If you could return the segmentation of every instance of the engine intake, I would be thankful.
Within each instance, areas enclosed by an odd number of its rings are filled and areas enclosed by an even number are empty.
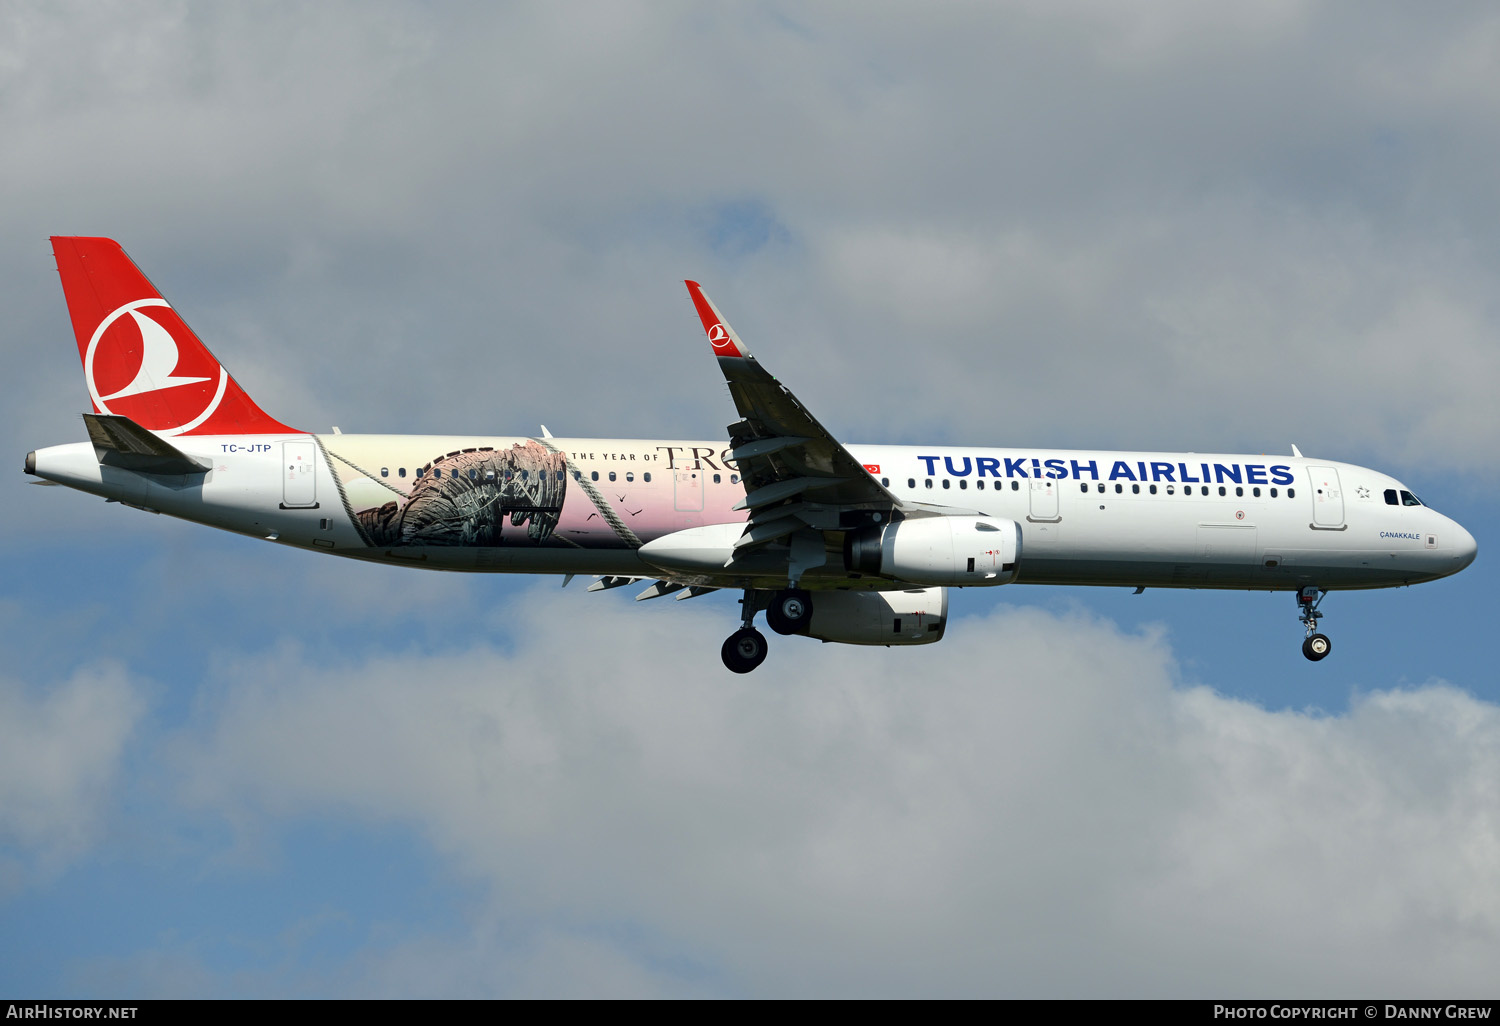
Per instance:
[[[939,585],[990,586],[1011,583],[1016,577],[1021,551],[1021,530],[1017,523],[986,516],[966,516],[912,518],[846,532],[844,548],[844,568],[851,572],[889,577],[914,584]]]

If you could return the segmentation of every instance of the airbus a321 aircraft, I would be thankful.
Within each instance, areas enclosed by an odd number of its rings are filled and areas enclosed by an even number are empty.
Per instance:
[[[949,589],[1019,583],[1289,591],[1294,594],[1310,661],[1329,654],[1318,605],[1329,590],[1406,586],[1455,574],[1475,559],[1476,541],[1462,526],[1423,504],[1407,486],[1378,471],[1322,459],[1221,454],[842,445],[751,353],[695,282],[686,284],[740,416],[719,442],[562,438],[425,436],[318,434],[292,429],[262,411],[112,239],[57,236],[52,243],[93,406],[84,416],[89,441],[42,448],[25,456],[26,473],[128,505],[311,551],[432,570],[597,575],[589,591],[648,581],[639,598],[740,590],[743,625],[722,645],[724,665],[743,674],[765,661],[767,640],[752,624],[760,610],[774,632],[848,644],[913,645],[940,641],[948,619]]]

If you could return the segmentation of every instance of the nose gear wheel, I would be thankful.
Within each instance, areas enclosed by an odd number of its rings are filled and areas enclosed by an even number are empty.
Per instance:
[[[1314,662],[1322,660],[1331,652],[1331,640],[1317,630],[1318,622],[1324,614],[1318,608],[1328,591],[1310,585],[1302,587],[1297,593],[1296,598],[1300,613],[1299,620],[1305,627],[1306,636],[1302,646],[1302,652],[1307,659]]]

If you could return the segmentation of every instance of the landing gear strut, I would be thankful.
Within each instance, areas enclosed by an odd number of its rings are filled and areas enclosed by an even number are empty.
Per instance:
[[[763,663],[768,653],[768,647],[765,637],[753,625],[753,619],[758,606],[756,591],[747,588],[741,601],[743,613],[742,626],[725,641],[721,649],[721,656],[726,668],[733,672],[742,674],[750,672]]]
[[[1298,591],[1297,598],[1298,608],[1300,612],[1299,620],[1306,627],[1306,637],[1302,646],[1303,655],[1310,661],[1320,661],[1331,652],[1331,641],[1327,636],[1317,631],[1318,622],[1323,615],[1318,608],[1327,591],[1321,591],[1315,586],[1305,586]]]

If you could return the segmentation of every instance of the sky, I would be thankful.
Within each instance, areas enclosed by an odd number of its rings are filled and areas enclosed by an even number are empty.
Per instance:
[[[1500,346],[1500,14],[1490,4],[1101,2],[952,4],[12,3],[0,6],[0,296],[0,431],[12,459],[0,611],[0,994],[13,997],[826,996],[1177,997],[1492,996],[1500,952],[1500,718],[1490,546],[1500,522]],[[322,558],[30,484],[20,467],[27,450],[82,439],[86,394],[47,236],[115,237],[268,413],[305,430],[717,438],[735,415],[681,281],[698,279],[758,357],[843,441],[1306,454],[1390,472],[1478,538],[1480,558],[1460,576],[1411,589],[1332,594],[1323,605],[1331,658],[1308,664],[1290,595],[1019,587],[955,593],[941,645],[871,650],[777,638],[761,672],[729,675],[717,650],[737,621],[732,595],[645,603],[544,578],[433,574]]]

